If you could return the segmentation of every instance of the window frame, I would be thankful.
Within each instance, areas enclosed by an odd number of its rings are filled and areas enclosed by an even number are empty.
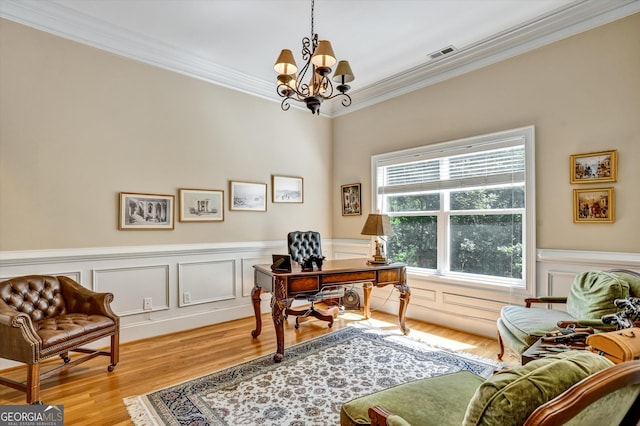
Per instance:
[[[476,285],[484,288],[514,290],[525,290],[530,293],[535,282],[536,249],[535,186],[535,125],[444,142],[437,143],[375,155],[371,156],[371,211],[379,210],[384,213],[383,199],[385,194],[380,193],[378,168],[387,166],[462,154],[491,150],[506,147],[523,145],[525,157],[524,186],[525,207],[497,210],[491,210],[491,214],[511,214],[515,211],[522,210],[522,263],[523,279],[511,279],[449,271],[449,232],[450,216],[460,214],[485,214],[487,209],[450,211],[450,205],[444,205],[445,200],[444,191],[451,192],[452,188],[442,188],[437,191],[440,195],[440,211],[402,213],[402,215],[435,215],[438,221],[437,230],[438,270],[414,267],[408,267],[409,274],[434,278],[448,283],[466,285]],[[390,216],[397,215],[391,212]]]

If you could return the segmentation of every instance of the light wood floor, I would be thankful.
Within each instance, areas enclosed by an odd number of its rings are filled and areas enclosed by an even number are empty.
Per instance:
[[[65,425],[132,425],[122,398],[143,394],[246,361],[257,357],[275,352],[275,333],[270,314],[263,314],[263,333],[257,338],[252,338],[250,332],[255,328],[255,319],[251,317],[177,333],[121,344],[120,362],[112,373],[107,373],[108,357],[99,357],[77,366],[44,381],[41,387],[41,398],[45,404],[64,404]],[[497,340],[453,330],[415,320],[408,319],[407,324],[411,329],[411,334],[439,345],[497,360],[498,346]],[[363,321],[362,316],[356,311],[348,311],[336,319],[332,329],[327,328],[327,323],[313,319],[304,322],[298,330],[294,329],[295,320],[289,319],[285,324],[285,353],[288,346],[328,333],[346,326],[353,321]],[[385,329],[399,331],[396,316],[374,311],[370,323]],[[0,404],[25,404],[24,394],[0,385]],[[3,376],[20,381],[27,379],[23,367],[2,371]]]

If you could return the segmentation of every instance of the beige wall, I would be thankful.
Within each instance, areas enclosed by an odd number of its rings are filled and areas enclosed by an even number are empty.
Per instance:
[[[330,237],[331,171],[332,167],[331,120],[298,110],[282,112],[278,104],[131,60],[3,20],[0,24],[0,251],[16,250],[246,241],[283,240],[288,231],[295,229],[314,229]],[[224,189],[228,208],[228,180],[270,183],[267,213],[226,211],[223,223],[176,223],[174,231],[118,231],[117,226],[118,195],[120,191],[177,195],[178,188]],[[303,176],[306,192],[303,204],[271,204],[270,174]]]
[[[482,69],[338,118],[334,120],[334,185],[363,181],[363,214],[368,214],[371,204],[370,155],[530,125],[536,126],[537,247],[574,250],[640,252],[640,83],[640,13],[627,18]],[[618,181],[614,184],[588,185],[570,185],[568,168],[570,155],[617,148],[619,157]],[[616,220],[614,224],[574,224],[572,220],[572,189],[613,185],[615,189]],[[359,237],[362,219],[356,221],[334,210],[334,238]]]
[[[283,113],[277,104],[111,54],[4,20],[0,24],[0,251],[15,250],[246,241],[281,240],[290,229],[318,229],[325,237],[357,239],[370,205],[370,155],[528,125],[536,125],[537,244],[539,248],[640,252],[639,231],[640,131],[640,13],[630,17],[500,63],[332,120],[295,110]],[[269,183],[271,173],[305,177],[305,204],[269,204],[267,213],[225,211],[224,223],[177,223],[174,231],[117,231],[117,200],[119,191],[176,194],[179,188],[224,189],[227,207],[229,179]],[[616,148],[619,153],[619,175],[616,184],[616,223],[591,225],[572,223],[572,189],[590,186],[569,184],[568,155]],[[357,182],[362,182],[364,216],[340,216],[340,185]]]

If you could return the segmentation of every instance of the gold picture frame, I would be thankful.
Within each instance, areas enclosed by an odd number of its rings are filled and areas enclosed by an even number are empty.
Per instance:
[[[244,211],[267,212],[267,183],[260,183],[236,181],[229,181],[230,191],[229,210],[234,211]]]
[[[179,209],[180,213],[179,218],[179,222],[207,222],[224,221],[224,190],[192,189],[181,188],[179,191]]]
[[[341,185],[342,211],[342,216],[354,216],[362,214],[361,209],[361,183],[355,183],[353,184]]]
[[[605,188],[573,189],[573,223],[613,223],[615,219],[614,187],[607,187]]]
[[[617,182],[617,150],[604,151],[582,154],[570,155],[570,184]]]
[[[302,177],[276,175],[272,175],[272,203],[303,203],[303,189],[304,185]]]
[[[118,228],[121,230],[174,230],[174,211],[175,199],[174,195],[135,193],[121,192],[119,195],[119,221]]]

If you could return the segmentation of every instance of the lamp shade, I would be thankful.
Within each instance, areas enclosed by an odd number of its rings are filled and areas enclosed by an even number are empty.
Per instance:
[[[345,60],[339,61],[333,77],[334,81],[342,83],[342,84],[351,82],[355,78],[351,69],[349,62]]]
[[[331,44],[328,40],[320,40],[316,49],[312,57],[311,58],[311,62],[315,65],[319,67],[331,67],[337,63]]]
[[[293,55],[290,49],[283,49],[280,54],[274,66],[275,71],[282,75],[289,75],[297,73],[297,66]]]
[[[390,221],[389,216],[384,214],[377,214],[369,214],[361,232],[362,235],[381,236],[390,236],[394,234]]]

